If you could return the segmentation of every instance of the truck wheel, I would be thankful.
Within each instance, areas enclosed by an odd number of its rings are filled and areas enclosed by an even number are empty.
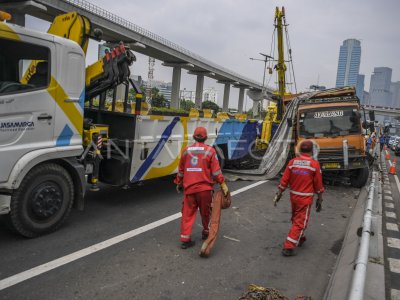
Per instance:
[[[46,164],[37,166],[26,175],[18,189],[14,193],[11,200],[11,210],[8,216],[9,220],[8,222],[16,232],[26,237],[31,238],[36,237],[54,231],[59,228],[69,215],[72,206],[74,193],[72,178],[65,169],[56,164]]]
[[[351,176],[350,179],[351,186],[358,188],[364,187],[366,183],[367,183],[369,175],[369,168],[367,167],[363,167],[365,168],[355,170]]]

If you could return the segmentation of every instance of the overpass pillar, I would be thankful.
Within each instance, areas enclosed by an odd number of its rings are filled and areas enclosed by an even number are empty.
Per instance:
[[[227,112],[228,111],[229,103],[230,86],[230,83],[225,83],[223,99],[223,105],[222,110],[223,112]]]
[[[259,115],[259,101],[253,101],[253,117],[255,117]]]
[[[204,75],[197,75],[196,89],[195,102],[195,106],[197,109],[201,109],[202,105],[202,100],[204,85]]]
[[[238,107],[238,113],[243,113],[243,109],[244,99],[245,88],[243,87],[242,86],[239,90],[239,94]]]
[[[179,108],[180,101],[179,96],[180,89],[181,75],[181,67],[175,66],[173,68],[172,84],[171,97],[171,108]]]

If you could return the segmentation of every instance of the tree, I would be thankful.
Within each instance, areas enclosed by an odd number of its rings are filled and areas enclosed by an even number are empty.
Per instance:
[[[216,113],[218,113],[221,109],[215,102],[209,101],[204,101],[202,104],[202,109],[210,109],[214,111]]]
[[[160,94],[158,89],[155,87],[153,87],[152,90],[152,96],[151,105],[154,107],[167,107],[168,101],[164,96],[165,95]]]
[[[180,102],[180,108],[188,112],[193,108],[195,107],[195,103],[193,101],[189,100],[181,99]]]

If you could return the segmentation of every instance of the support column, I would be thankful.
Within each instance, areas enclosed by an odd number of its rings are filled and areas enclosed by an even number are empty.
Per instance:
[[[202,105],[202,100],[204,85],[204,75],[197,75],[196,89],[195,102],[195,106],[197,109],[201,109]]]
[[[259,114],[259,109],[258,104],[259,106],[259,101],[253,101],[253,117],[257,117]]]
[[[172,86],[171,95],[171,108],[179,108],[180,101],[179,96],[180,89],[181,75],[181,67],[180,67],[175,66],[174,68],[173,66]]]
[[[238,109],[238,113],[243,113],[243,109],[244,99],[245,88],[240,88],[239,91]]]
[[[229,103],[230,86],[230,83],[225,83],[223,99],[223,105],[222,110],[223,112],[227,112],[228,111]]]

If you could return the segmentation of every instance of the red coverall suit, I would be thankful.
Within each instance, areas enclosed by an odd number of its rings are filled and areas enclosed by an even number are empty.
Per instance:
[[[304,232],[308,224],[314,192],[317,194],[325,192],[322,181],[322,175],[319,162],[311,158],[310,154],[303,153],[298,157],[292,159],[288,164],[278,187],[283,192],[290,184],[290,195],[292,210],[292,226],[289,232],[283,247],[285,249],[293,249],[300,244],[305,241],[305,237]]]
[[[210,214],[212,198],[212,193],[214,182],[221,184],[224,180],[216,153],[215,149],[203,143],[197,142],[184,150],[179,163],[179,170],[175,182],[178,185],[183,183],[184,193],[184,198],[182,208],[181,231],[181,242],[187,242],[191,240],[192,227],[195,221],[197,210],[199,207],[202,220],[203,230],[203,235],[207,236],[209,231]]]

